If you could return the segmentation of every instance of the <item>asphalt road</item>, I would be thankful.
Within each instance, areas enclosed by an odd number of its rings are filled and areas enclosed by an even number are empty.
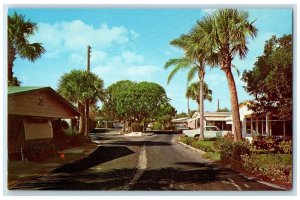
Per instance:
[[[36,178],[16,186],[12,189],[23,190],[105,190],[122,191],[126,190],[141,191],[159,191],[163,190],[172,191],[263,191],[283,190],[274,186],[265,184],[243,176],[230,169],[214,164],[203,159],[199,153],[177,143],[175,139],[179,135],[161,134],[148,134],[138,137],[127,137],[114,134],[98,133],[93,135],[93,140],[99,144],[98,148],[87,157],[72,163],[62,166],[51,173],[41,177]]]

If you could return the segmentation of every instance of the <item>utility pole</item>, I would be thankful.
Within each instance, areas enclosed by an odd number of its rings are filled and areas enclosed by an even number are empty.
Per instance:
[[[87,116],[85,118],[86,122],[86,128],[85,133],[88,135],[90,129],[89,122],[89,100],[87,100],[86,103],[85,107],[86,107],[85,111],[86,111],[85,115]],[[90,72],[90,58],[91,48],[88,44],[87,49],[87,71]]]
[[[218,98],[217,106],[217,110],[218,112],[220,108],[219,105],[219,100]]]

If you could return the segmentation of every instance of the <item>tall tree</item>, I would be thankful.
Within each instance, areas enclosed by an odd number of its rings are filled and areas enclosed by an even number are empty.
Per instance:
[[[254,21],[249,23],[248,17],[248,13],[244,11],[239,11],[236,9],[219,9],[211,15],[206,16],[205,18],[197,22],[197,26],[193,31],[197,38],[199,44],[208,51],[213,52],[217,55],[215,58],[221,70],[225,73],[228,83],[231,100],[231,106],[233,122],[234,141],[241,141],[242,137],[238,102],[238,98],[235,81],[231,70],[233,66],[232,62],[237,53],[241,60],[245,57],[248,51],[247,43],[247,39],[250,35],[253,39],[257,34],[257,28],[253,25]]]
[[[203,89],[205,72],[205,65],[208,64],[213,66],[215,65],[214,52],[206,52],[198,42],[197,39],[199,38],[192,33],[182,35],[178,38],[171,41],[170,44],[176,47],[178,47],[184,50],[184,56],[180,58],[174,58],[167,61],[164,67],[167,69],[171,66],[175,66],[174,67],[169,76],[167,82],[169,83],[170,81],[179,70],[189,70],[187,76],[188,82],[190,82],[195,76],[197,73],[199,80],[199,94],[200,94],[199,98],[200,128],[200,133],[199,140],[203,140],[204,138],[204,93]]]
[[[293,55],[292,40],[292,35],[285,35],[279,38],[272,36],[265,44],[263,55],[259,56],[256,61],[252,70],[244,71],[242,79],[246,82],[245,90],[249,93],[254,96],[254,100],[250,101],[249,108],[257,114],[264,114],[269,113],[276,114],[280,118],[290,119],[292,116],[292,85],[293,87],[292,78]]]
[[[195,82],[193,83],[187,87],[186,92],[186,97],[191,99],[197,102],[198,106],[198,110],[200,110],[200,95],[199,91],[200,91],[199,87],[199,83],[197,82]],[[212,92],[208,87],[208,86],[204,81],[203,88],[203,93],[204,100],[208,100],[210,103],[212,100]]]
[[[143,124],[144,130],[146,126],[149,119],[156,119],[159,114],[161,114],[160,110],[160,106],[167,104],[169,100],[166,95],[164,88],[157,84],[152,82],[142,82],[138,83],[129,81],[120,81],[108,87],[107,92],[107,97],[104,103],[103,108],[105,110],[110,110],[111,117],[115,119],[121,120],[130,124],[133,122],[137,122]]]
[[[59,81],[58,91],[62,96],[68,100],[73,103],[77,103],[79,110],[81,114],[79,132],[86,136],[85,128],[86,126],[85,106],[84,106],[87,100],[93,102],[96,100],[103,100],[104,96],[103,85],[103,80],[96,75],[90,72],[83,70],[73,70],[70,72],[62,75]]]
[[[26,21],[24,16],[18,14],[15,12],[10,16],[8,16],[8,85],[18,85],[19,83],[13,75],[13,64],[18,55],[23,59],[27,59],[32,62],[41,57],[45,50],[41,43],[30,43],[28,39],[33,35],[34,35],[38,28],[37,24],[32,22],[29,20]]]

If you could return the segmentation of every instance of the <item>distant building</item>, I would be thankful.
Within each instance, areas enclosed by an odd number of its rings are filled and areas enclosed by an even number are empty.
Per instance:
[[[228,121],[227,118],[230,117],[231,117],[231,112],[204,112],[204,125],[207,126],[217,126],[222,130],[231,130],[231,124],[228,124],[227,121]],[[189,128],[194,129],[199,128],[200,126],[200,114],[199,112],[195,112],[191,118],[187,120],[188,126]]]
[[[51,120],[58,119],[74,119],[81,114],[74,106],[62,97],[50,87],[8,87],[8,149],[9,157],[20,153],[21,150],[40,140],[52,140],[53,136],[53,130]]]
[[[240,119],[242,127],[242,136],[248,138],[251,142],[253,134],[257,135],[270,136],[274,136],[288,138],[292,138],[292,120],[288,119],[279,119],[278,116],[270,114],[270,113],[258,115],[254,114],[252,110],[249,110],[247,106],[249,102],[247,101],[239,105]],[[218,126],[222,130],[232,130],[232,116],[231,112],[204,112],[204,122],[205,126],[213,126],[211,125]],[[200,116],[199,112],[195,112],[191,119],[187,119],[188,127],[192,129],[197,129],[200,125]]]

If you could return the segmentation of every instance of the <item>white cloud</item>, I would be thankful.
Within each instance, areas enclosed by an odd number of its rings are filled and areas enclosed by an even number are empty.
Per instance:
[[[213,12],[217,10],[218,9],[202,9],[202,11],[208,14],[212,14]]]
[[[142,63],[144,61],[144,57],[142,56],[129,51],[124,51],[126,52],[122,52],[122,57],[124,60],[126,64]]]
[[[103,49],[107,48],[114,44],[118,44],[127,43],[130,37],[134,38],[138,37],[138,33],[134,32],[133,30],[129,30],[122,26],[114,27],[109,27],[104,23],[99,26],[95,28],[92,24],[87,24],[80,20],[75,20],[70,22],[63,21],[61,22],[57,22],[53,24],[43,23],[38,24],[39,28],[38,32],[30,39],[33,41],[37,41],[42,43],[46,48],[46,52],[45,56],[52,57],[56,57],[65,52],[78,52],[85,48],[89,45]]]
[[[144,57],[134,52],[129,51],[125,51],[117,55],[104,57],[107,59],[103,59],[102,63],[96,66],[91,68],[92,72],[93,72],[103,78],[106,86],[107,86],[117,81],[126,79],[134,81],[153,81],[155,76],[162,68],[144,63]]]

